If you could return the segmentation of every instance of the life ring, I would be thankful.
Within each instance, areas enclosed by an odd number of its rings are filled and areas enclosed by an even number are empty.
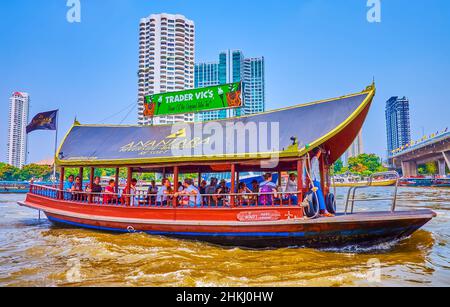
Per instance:
[[[326,207],[328,212],[332,214],[336,214],[337,210],[336,205],[336,199],[334,194],[333,193],[329,193],[327,196],[326,201]]]
[[[307,201],[308,199],[309,206],[304,208],[305,214],[308,218],[312,218],[316,217],[319,210],[319,203],[316,194],[312,192],[309,192],[306,196]]]

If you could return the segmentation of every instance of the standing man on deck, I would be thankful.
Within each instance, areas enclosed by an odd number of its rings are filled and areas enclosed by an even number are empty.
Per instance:
[[[321,180],[320,165],[319,160],[322,153],[320,148],[315,148],[313,151],[313,156],[311,160],[311,175],[313,190],[317,195],[318,201],[319,202],[320,216],[325,217],[333,217],[334,215],[329,213],[326,208],[325,200],[324,197],[323,192],[321,188]]]

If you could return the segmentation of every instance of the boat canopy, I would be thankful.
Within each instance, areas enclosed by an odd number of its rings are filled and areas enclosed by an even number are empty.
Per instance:
[[[143,167],[150,165],[175,164],[173,163],[241,161],[272,159],[276,157],[283,159],[297,159],[319,145],[329,152],[329,164],[334,163],[348,148],[361,130],[375,93],[375,86],[371,85],[361,92],[337,98],[320,101],[254,115],[201,123],[186,123],[171,125],[149,126],[119,126],[85,125],[75,123],[65,137],[58,151],[56,158],[57,165],[62,167],[79,166],[130,166]]]

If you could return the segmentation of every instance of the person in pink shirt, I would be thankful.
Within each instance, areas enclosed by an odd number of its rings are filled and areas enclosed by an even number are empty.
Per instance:
[[[110,204],[114,202],[114,200],[117,204],[117,196],[115,190],[115,180],[111,179],[109,182],[108,186],[105,188],[104,199],[104,203],[106,204]]]

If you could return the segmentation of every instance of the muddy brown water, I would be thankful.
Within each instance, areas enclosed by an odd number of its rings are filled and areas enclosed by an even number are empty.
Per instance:
[[[37,212],[17,205],[17,201],[23,200],[25,196],[17,194],[0,195],[0,286],[361,286],[450,286],[450,189],[430,189],[400,188],[398,210],[429,208],[437,211],[438,217],[412,236],[402,241],[379,245],[369,249],[350,248],[321,250],[302,248],[289,248],[274,250],[250,250],[223,248],[202,243],[177,240],[143,234],[113,234],[80,229],[61,228],[52,225],[44,217],[39,221]],[[388,210],[389,202],[381,202],[374,204],[361,203],[356,206],[357,210]],[[389,189],[369,189],[362,193],[363,197],[386,197]],[[338,205],[342,208],[347,189],[338,189]]]

